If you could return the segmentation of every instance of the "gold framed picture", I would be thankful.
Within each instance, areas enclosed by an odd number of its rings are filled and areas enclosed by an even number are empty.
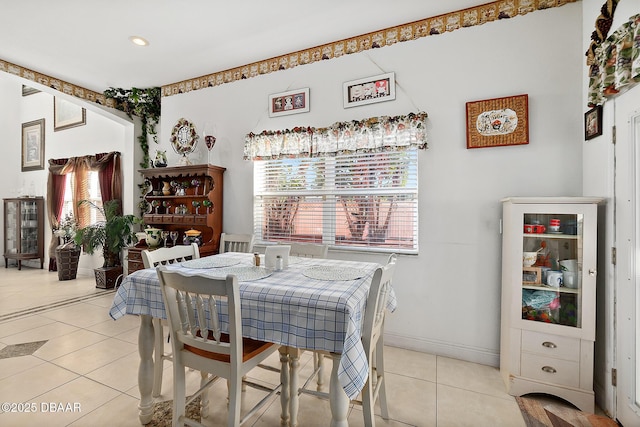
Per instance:
[[[27,171],[40,170],[44,169],[44,151],[45,129],[45,118],[29,122],[22,123],[22,172]]]
[[[58,97],[54,97],[54,131],[58,131],[78,126],[86,125],[86,110],[83,108],[73,103]]]
[[[466,118],[467,148],[482,148],[513,145],[529,144],[528,95],[520,95],[469,102],[466,105]]]

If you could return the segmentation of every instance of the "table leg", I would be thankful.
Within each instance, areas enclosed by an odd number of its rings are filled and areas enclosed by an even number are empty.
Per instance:
[[[297,427],[297,418],[299,406],[299,396],[298,391],[299,387],[298,383],[300,362],[299,361],[302,350],[295,348],[289,348],[289,359],[290,373],[289,377],[290,383],[290,427]]]
[[[288,426],[289,420],[290,382],[289,384],[289,361],[288,346],[280,346],[278,350],[280,354],[281,368],[280,374],[281,384],[281,425]]]
[[[350,401],[350,400],[344,391],[338,379],[338,371],[341,355],[332,353],[331,356],[333,360],[333,364],[330,381],[330,404],[332,415],[332,419],[330,425],[332,427],[348,427],[347,417]]]
[[[139,414],[139,419],[142,425],[147,424],[151,421],[153,413],[153,399],[152,395],[154,362],[152,357],[154,346],[154,328],[152,322],[152,317],[148,315],[140,315],[140,325],[138,341],[138,348],[140,357],[140,361],[138,373],[138,383],[140,395]]]

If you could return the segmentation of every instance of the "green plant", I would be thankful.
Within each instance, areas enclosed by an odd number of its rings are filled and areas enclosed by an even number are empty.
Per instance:
[[[141,223],[140,219],[133,215],[124,215],[120,214],[120,206],[117,200],[105,201],[103,208],[87,200],[82,200],[78,204],[87,204],[101,212],[104,216],[105,220],[77,230],[75,235],[74,240],[77,245],[82,245],[85,251],[89,254],[93,254],[98,248],[102,248],[104,260],[103,267],[114,267],[122,265],[120,256],[122,249],[134,242],[135,232],[137,231],[135,225]]]
[[[73,239],[77,229],[77,223],[74,218],[72,214],[67,214],[60,222],[58,227],[54,231],[55,235],[63,240],[63,244],[69,243]]]
[[[115,100],[115,108],[126,113],[130,119],[134,116],[140,117],[142,130],[138,140],[143,156],[140,166],[147,169],[150,165],[148,135],[152,136],[154,142],[158,144],[156,127],[160,119],[161,113],[161,87],[153,87],[144,89],[138,88],[127,89],[117,88],[110,88],[104,91],[104,97]],[[141,200],[138,205],[141,214],[147,210],[148,205],[143,196],[146,191],[146,186],[143,184],[139,186],[141,194]]]

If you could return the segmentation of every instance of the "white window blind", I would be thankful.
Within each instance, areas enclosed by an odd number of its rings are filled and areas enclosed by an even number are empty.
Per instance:
[[[66,175],[66,179],[64,197],[64,201],[61,218],[65,218],[68,215],[75,218],[73,207],[81,200],[88,200],[97,206],[102,208],[102,203],[98,172],[94,171],[89,171],[86,180],[81,181],[81,189],[74,189],[74,173],[70,173]],[[89,208],[85,212],[86,217],[82,219],[81,224],[88,225],[97,223],[105,220],[104,215],[97,209]]]
[[[324,243],[334,247],[414,253],[418,251],[418,202],[417,149],[349,154],[329,157],[263,160],[254,162],[254,233],[259,240],[267,242],[292,241]]]

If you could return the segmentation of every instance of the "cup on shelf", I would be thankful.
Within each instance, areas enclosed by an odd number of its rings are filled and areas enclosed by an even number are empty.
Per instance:
[[[564,271],[562,272],[563,282],[563,286],[564,286],[568,288],[577,288],[578,286],[578,273],[573,271]]]
[[[530,234],[535,232],[535,225],[531,224],[525,224],[523,228],[524,233]]]
[[[541,234],[545,232],[546,231],[546,227],[543,225],[539,224],[532,226],[534,227],[534,231],[533,232],[537,234]]]
[[[550,219],[549,222],[549,231],[554,232],[559,232],[560,230],[560,219]]]
[[[546,284],[551,287],[558,288],[563,284],[563,274],[561,271],[551,270],[546,272]]]

